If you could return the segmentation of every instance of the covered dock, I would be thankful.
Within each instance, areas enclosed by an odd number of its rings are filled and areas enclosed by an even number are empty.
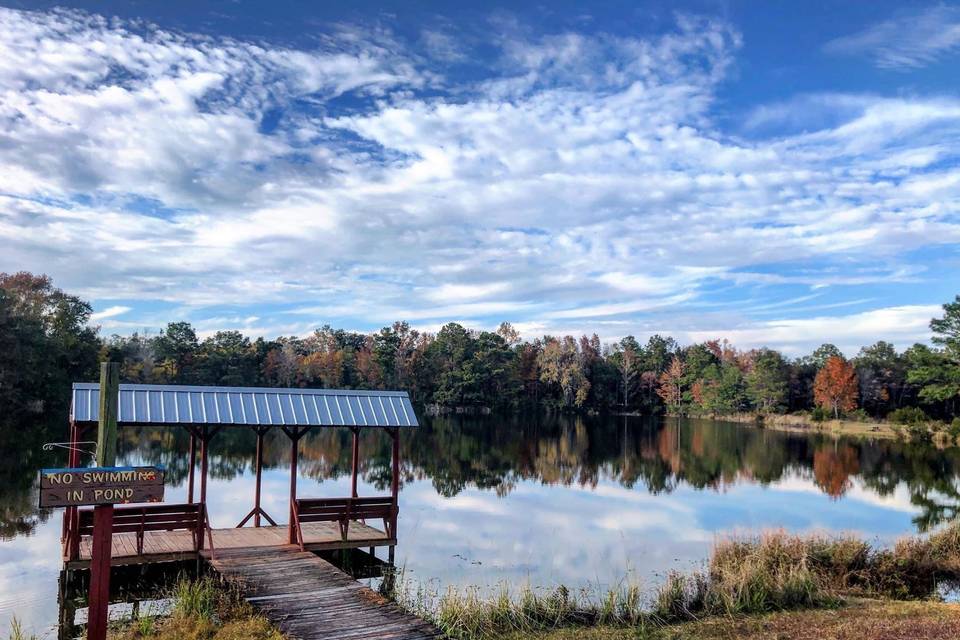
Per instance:
[[[186,504],[116,506],[120,525],[114,527],[112,564],[139,564],[215,556],[217,551],[265,548],[294,544],[302,551],[387,547],[392,563],[397,531],[401,431],[419,425],[406,392],[315,389],[119,384],[117,426],[185,428],[190,437]],[[208,459],[217,434],[224,429],[249,428],[256,434],[255,479],[250,512],[232,529],[210,529],[207,507]],[[350,496],[304,497],[298,496],[297,477],[300,440],[312,429],[346,428],[353,433]],[[290,441],[289,507],[285,524],[281,514],[268,514],[261,504],[264,436],[272,430],[280,430]],[[392,438],[392,470],[390,495],[358,496],[359,430],[367,428],[381,428]],[[84,440],[86,428],[97,425],[101,393],[99,383],[74,383],[70,414],[70,466],[80,466],[78,444]],[[62,541],[66,569],[82,569],[89,565],[91,550],[92,511],[69,506],[65,511]]]

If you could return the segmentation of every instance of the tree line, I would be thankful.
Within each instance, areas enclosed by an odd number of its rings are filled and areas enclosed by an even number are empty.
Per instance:
[[[917,344],[900,353],[885,340],[863,348],[849,360],[832,344],[824,344],[809,355],[791,359],[769,348],[742,350],[722,339],[684,346],[672,338],[654,335],[643,344],[631,336],[603,345],[597,336],[548,336],[524,341],[508,322],[494,331],[472,330],[451,322],[434,334],[418,331],[402,321],[369,334],[323,326],[309,335],[251,339],[237,331],[219,331],[202,340],[189,322],[171,322],[158,335],[102,336],[90,324],[91,304],[56,288],[48,277],[22,273],[0,275],[0,404],[38,409],[66,401],[70,381],[95,379],[98,361],[120,361],[123,382],[244,386],[405,389],[416,402],[437,407],[498,410],[530,407],[589,412],[617,411],[648,414],[717,415],[811,411],[821,417],[889,417],[950,419],[957,417],[960,394],[960,296],[943,306],[943,317],[931,320],[932,346]]]

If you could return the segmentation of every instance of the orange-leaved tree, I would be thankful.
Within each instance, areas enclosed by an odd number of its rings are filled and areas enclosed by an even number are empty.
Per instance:
[[[659,386],[656,393],[662,398],[667,406],[673,408],[678,411],[683,400],[682,379],[686,371],[686,367],[679,357],[674,356],[669,366],[659,377]]]
[[[859,383],[856,372],[852,365],[840,356],[830,356],[817,374],[814,383],[814,399],[818,406],[829,409],[833,413],[835,418],[839,418],[841,413],[855,409],[857,405]]]

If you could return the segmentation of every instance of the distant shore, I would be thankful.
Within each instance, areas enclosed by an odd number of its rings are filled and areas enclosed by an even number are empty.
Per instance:
[[[903,425],[882,421],[865,421],[842,419],[835,419],[819,422],[812,420],[810,416],[805,414],[770,414],[741,413],[719,416],[668,416],[672,417],[685,417],[695,419],[706,419],[755,425],[762,428],[780,431],[803,433],[817,433],[826,435],[874,439],[903,440],[915,439],[919,435],[926,434],[932,443],[941,447],[955,446],[960,443],[942,424],[938,430],[936,424]]]

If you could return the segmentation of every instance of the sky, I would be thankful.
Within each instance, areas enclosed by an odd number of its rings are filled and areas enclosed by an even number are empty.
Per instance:
[[[190,320],[202,335],[233,328],[252,336],[304,335],[325,324],[367,332],[401,319],[433,332],[449,320],[484,329],[509,320],[528,340],[546,334],[598,333],[604,341],[663,332],[685,343],[726,337],[742,348],[770,346],[798,356],[830,341],[849,354],[882,338],[902,348],[929,339],[928,323],[960,287],[960,3],[723,2],[457,3],[395,2],[306,3],[275,0],[269,3],[140,2],[52,3],[0,2],[0,272],[46,272],[57,286],[90,300],[102,333],[158,332],[170,321]]]

